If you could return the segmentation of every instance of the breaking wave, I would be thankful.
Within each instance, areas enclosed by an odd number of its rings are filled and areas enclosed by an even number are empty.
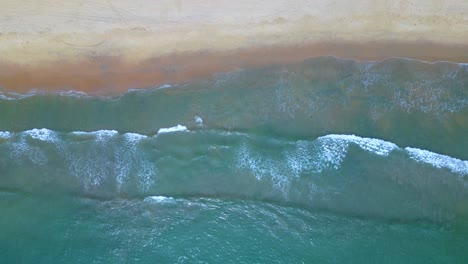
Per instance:
[[[291,140],[259,134],[239,133],[214,130],[196,130],[183,133],[168,133],[149,135],[133,133],[120,133],[110,130],[62,133],[46,129],[33,129],[19,133],[1,132],[0,152],[5,154],[0,157],[0,169],[3,175],[0,180],[0,187],[4,189],[38,193],[64,192],[86,196],[107,198],[118,197],[151,197],[156,202],[169,202],[172,196],[216,196],[245,198],[290,203],[313,208],[322,208],[361,215],[371,215],[387,217],[445,219],[457,214],[456,208],[467,201],[467,190],[468,161],[410,147],[402,148],[391,142],[378,139],[347,135],[331,134],[308,140]]]

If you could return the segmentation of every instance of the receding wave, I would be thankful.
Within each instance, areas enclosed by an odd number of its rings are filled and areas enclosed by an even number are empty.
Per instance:
[[[409,147],[402,148],[391,142],[378,139],[347,135],[330,134],[313,139],[292,140],[259,134],[241,133],[213,130],[179,131],[149,135],[133,133],[119,133],[113,130],[61,133],[46,129],[34,129],[22,132],[0,132],[0,170],[2,174],[0,188],[21,192],[46,193],[64,192],[77,195],[107,198],[120,197],[148,197],[156,202],[170,202],[171,196],[200,196],[233,197],[295,204],[306,207],[324,209],[359,215],[408,219],[428,218],[432,220],[442,220],[454,218],[468,201],[468,161]]]

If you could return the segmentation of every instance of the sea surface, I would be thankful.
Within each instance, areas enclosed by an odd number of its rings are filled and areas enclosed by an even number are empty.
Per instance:
[[[99,96],[76,92],[48,93],[39,88],[25,95],[0,90],[0,263],[468,263],[468,65],[445,62],[430,63],[399,58],[376,62],[361,62],[331,57],[319,57],[291,65],[278,65],[215,75],[212,80],[131,90],[120,96]]]

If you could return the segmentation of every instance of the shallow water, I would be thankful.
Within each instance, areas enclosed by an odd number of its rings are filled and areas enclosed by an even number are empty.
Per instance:
[[[24,95],[2,92],[0,102],[0,207],[3,214],[0,223],[0,256],[5,262],[38,263],[64,262],[71,263],[315,263],[464,263],[468,257],[468,67],[463,64],[441,63],[430,64],[406,59],[393,59],[380,62],[362,63],[334,58],[315,58],[296,65],[277,66],[218,75],[211,81],[142,90],[133,90],[121,96],[99,97],[75,92],[52,94],[37,91]]]

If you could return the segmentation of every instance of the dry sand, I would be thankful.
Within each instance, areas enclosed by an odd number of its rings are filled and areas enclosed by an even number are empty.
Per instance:
[[[120,0],[68,1],[53,0],[41,1],[26,1],[0,0],[0,89],[23,92],[36,88],[54,91],[71,89],[97,93],[112,93],[125,91],[131,88],[139,88],[209,78],[214,73],[278,63],[292,63],[316,56],[327,55],[365,60],[379,60],[390,57],[406,57],[429,61],[447,60],[457,62],[468,62],[468,1],[460,0],[442,1],[438,0],[426,1],[339,0],[335,1],[318,0],[216,1],[201,0],[171,1]]]

